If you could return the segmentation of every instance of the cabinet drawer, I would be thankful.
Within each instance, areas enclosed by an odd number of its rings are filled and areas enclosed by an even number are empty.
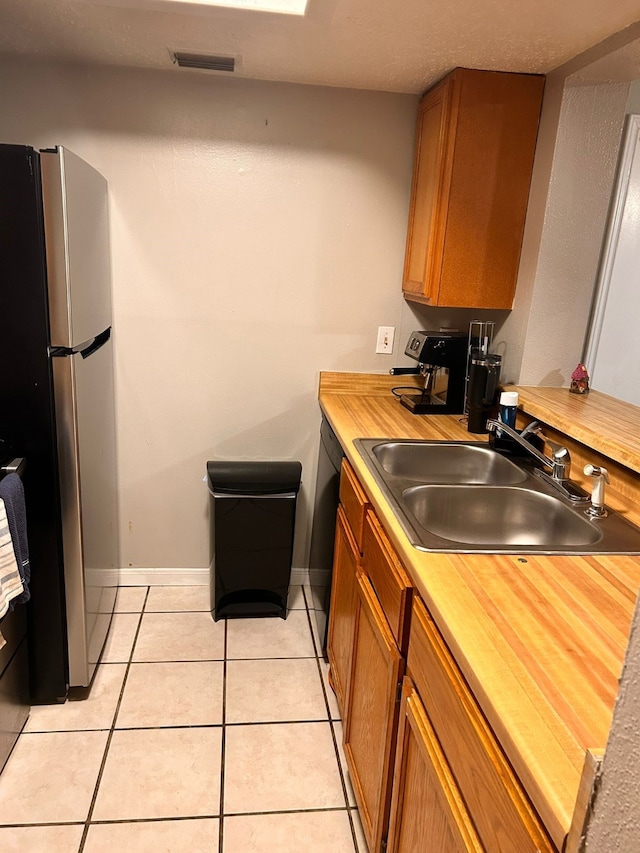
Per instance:
[[[373,511],[368,511],[365,517],[363,547],[363,568],[371,581],[379,601],[401,652],[406,653],[408,642],[413,588],[410,580],[398,559],[392,546]]]
[[[482,843],[490,853],[552,853],[556,850],[539,819],[436,627],[422,602],[414,599],[407,669],[415,684]]]
[[[340,502],[343,506],[344,512],[359,550],[361,553],[363,548],[363,531],[365,515],[368,505],[367,497],[352,468],[347,460],[343,458],[340,485]]]

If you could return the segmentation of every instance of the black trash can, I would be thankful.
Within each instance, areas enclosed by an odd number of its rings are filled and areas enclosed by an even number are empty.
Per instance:
[[[291,569],[296,506],[302,467],[300,462],[226,461],[207,461],[207,469],[210,498],[211,574],[211,611],[215,622],[222,618],[266,616],[287,616],[287,602]]]

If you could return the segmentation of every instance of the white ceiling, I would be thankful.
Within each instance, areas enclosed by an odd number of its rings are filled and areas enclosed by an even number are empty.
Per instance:
[[[369,0],[310,0],[305,18],[242,10],[218,9],[161,0],[0,0],[0,53],[93,63],[172,69],[172,50],[240,56],[236,76],[302,83],[419,93],[455,66],[545,73],[640,18],[640,0],[616,0],[611,4],[598,0]],[[226,73],[181,70],[175,73]]]

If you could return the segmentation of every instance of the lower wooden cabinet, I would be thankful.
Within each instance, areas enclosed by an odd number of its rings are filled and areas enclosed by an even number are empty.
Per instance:
[[[421,701],[410,678],[404,678],[392,799],[390,828],[387,849],[389,853],[485,853]]]
[[[361,572],[357,574],[357,601],[351,676],[344,727],[344,746],[350,775],[358,803],[361,822],[370,853],[380,851],[387,829],[397,726],[400,686],[404,669],[404,662],[369,579]]]
[[[554,853],[555,848],[495,736],[430,614],[420,599],[414,599],[407,667],[408,673],[415,685],[459,789],[475,825],[477,833],[488,853]]]
[[[345,755],[369,852],[418,853],[556,853],[555,848],[424,603],[418,598],[390,540],[366,501],[354,473],[347,469],[343,491],[346,503],[338,510],[328,644],[332,679],[343,719]],[[351,516],[344,510],[351,505]]]
[[[330,613],[327,644],[327,650],[330,666],[331,679],[342,717],[346,718],[346,705],[350,680],[356,609],[356,574],[359,563],[360,553],[341,505],[338,510],[335,541]]]

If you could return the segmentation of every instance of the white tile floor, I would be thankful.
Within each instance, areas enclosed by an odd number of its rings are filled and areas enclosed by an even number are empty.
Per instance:
[[[116,614],[89,698],[57,706],[36,706],[0,778],[0,849],[5,853],[98,853],[123,849],[130,853],[353,853],[367,853],[341,748],[341,724],[322,658],[318,656],[302,589],[292,587],[288,620],[269,618],[213,622],[209,610],[209,587],[132,587],[119,589]]]

